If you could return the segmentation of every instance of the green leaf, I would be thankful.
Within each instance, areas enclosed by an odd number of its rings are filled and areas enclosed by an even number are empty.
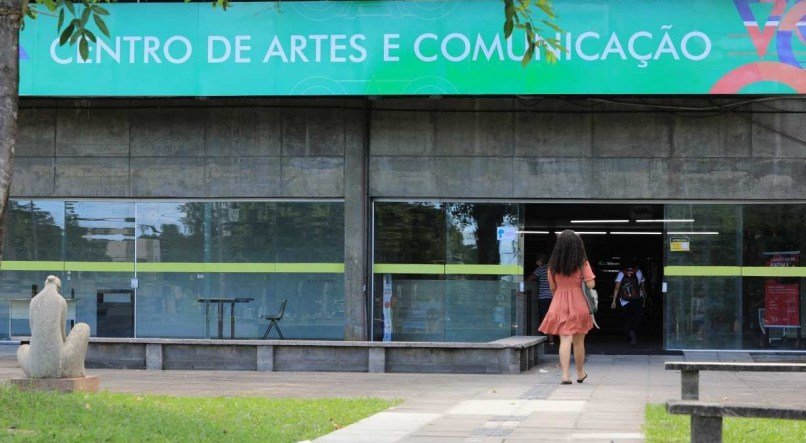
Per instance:
[[[64,4],[71,13],[74,17],[75,15],[75,9],[72,0],[64,0]]]
[[[60,46],[65,44],[72,35],[75,28],[75,24],[71,22],[65,29],[62,33],[59,40],[59,44]]]
[[[92,9],[95,14],[100,15],[108,16],[109,14],[108,10],[98,5],[92,5]]]
[[[61,9],[60,9],[57,26],[57,32],[60,31],[64,23],[65,14],[64,13],[64,8],[63,8]]]
[[[506,20],[504,26],[504,34],[505,38],[509,38],[511,35],[513,31],[514,24],[512,20]]]
[[[523,57],[522,62],[522,67],[526,67],[531,61],[533,59],[535,50],[534,45],[530,45],[529,49],[526,52]]]
[[[84,34],[91,42],[96,43],[97,41],[97,39],[94,33],[93,33],[89,30],[85,30]]]
[[[545,0],[538,0],[540,1],[536,2],[536,6],[542,10],[547,16],[553,19],[555,15],[552,9],[550,2]]]
[[[93,18],[95,23],[98,28],[105,36],[110,37],[110,33],[108,27],[100,16],[96,14],[97,15],[93,15]]]
[[[91,9],[89,8],[85,8],[82,13],[81,16],[81,22],[82,26],[85,26],[88,21],[90,17]]]
[[[554,23],[546,20],[539,20],[543,23],[551,28],[557,32],[562,33],[563,31],[561,28]]]
[[[56,2],[53,0],[42,0],[42,1],[48,9],[50,11],[55,11],[55,10],[57,6]]]
[[[79,46],[79,53],[82,59],[86,61],[88,58],[89,47],[88,46],[88,41],[86,37],[84,37],[80,39]]]
[[[84,28],[79,24],[75,25],[75,30],[73,34],[70,38],[69,43],[70,45],[74,45],[83,34]]]

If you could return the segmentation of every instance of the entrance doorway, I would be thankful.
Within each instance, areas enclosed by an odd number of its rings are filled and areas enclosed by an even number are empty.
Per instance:
[[[663,205],[641,204],[525,204],[524,252],[524,264],[525,280],[533,271],[539,254],[550,255],[556,239],[556,233],[566,229],[572,229],[581,235],[585,244],[589,261],[596,276],[596,286],[599,296],[599,309],[596,318],[601,329],[591,331],[586,342],[587,352],[591,354],[652,354],[663,353],[663,305],[662,301],[663,263],[663,219]],[[636,345],[629,346],[624,328],[623,311],[618,302],[615,310],[611,309],[616,278],[622,268],[632,260],[636,262],[645,279],[645,288],[647,296],[644,300]],[[529,295],[526,301],[530,312],[528,330],[530,334],[536,334],[542,314],[537,311],[537,296]],[[536,287],[526,287],[530,294],[536,292]],[[556,352],[556,347],[547,351]]]

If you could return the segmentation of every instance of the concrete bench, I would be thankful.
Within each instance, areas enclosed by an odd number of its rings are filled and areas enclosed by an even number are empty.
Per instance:
[[[288,340],[169,339],[163,338],[90,338],[86,362],[87,368],[142,369],[165,370],[176,369],[279,371],[438,373],[516,374],[534,367],[542,354],[546,336],[515,336],[491,342],[476,343],[460,342],[380,342],[356,341]],[[23,342],[27,337],[17,337]]]
[[[695,400],[699,399],[699,371],[706,371],[749,372],[806,372],[806,364],[796,363],[740,363],[718,362],[665,362],[665,370],[681,370],[681,398],[684,400]]]
[[[806,420],[806,409],[780,407],[776,406],[731,404],[723,403],[709,403],[687,400],[667,402],[667,411],[672,414],[691,415],[691,427],[690,442],[695,443],[722,443],[722,417],[761,418]]]

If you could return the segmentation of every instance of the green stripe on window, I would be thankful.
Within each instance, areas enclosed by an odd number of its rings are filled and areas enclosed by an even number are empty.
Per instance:
[[[445,274],[452,274],[479,275],[521,275],[522,271],[521,267],[517,265],[490,265],[468,264],[449,264],[445,266]]]
[[[742,267],[742,275],[746,277],[806,277],[806,267]]]
[[[737,266],[666,266],[664,269],[664,275],[667,276],[741,276],[741,268]]]
[[[344,263],[275,263],[276,268],[275,272],[280,273],[344,273]]]
[[[445,265],[431,264],[374,264],[373,271],[377,274],[408,274],[457,275],[522,275],[522,268],[518,265],[490,265],[468,264],[449,264]]]
[[[123,272],[134,273],[134,264],[130,262],[64,262],[64,271],[93,272]]]
[[[433,264],[374,264],[373,269],[374,273],[405,274],[445,274],[445,265]]]
[[[62,261],[19,261],[3,260],[0,264],[0,270],[7,271],[43,271],[50,272],[63,271],[65,263]]]
[[[748,267],[726,266],[668,266],[664,268],[665,276],[690,276],[713,277],[806,277],[806,267]]]
[[[150,262],[137,264],[137,272],[172,273],[344,273],[344,263],[207,263],[185,262]],[[56,272],[70,271],[83,272],[134,272],[134,264],[130,262],[72,262],[50,261],[11,261],[7,260],[0,263],[0,271],[33,271]]]

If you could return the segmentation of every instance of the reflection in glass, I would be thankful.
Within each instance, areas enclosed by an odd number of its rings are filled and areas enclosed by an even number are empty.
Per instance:
[[[4,226],[3,259],[15,261],[60,261],[64,260],[63,249],[63,241],[65,224],[64,219],[64,203],[53,201],[20,201],[10,200]]]
[[[205,324],[205,307],[198,298],[223,297],[254,297],[251,303],[236,304],[236,337],[255,338],[262,336],[266,323],[262,316],[277,311],[282,300],[288,299],[288,307],[281,325],[287,338],[342,339],[344,326],[343,274],[335,271],[343,262],[343,202],[169,202],[11,201],[4,251],[6,260],[27,262],[35,268],[45,261],[60,262],[64,297],[74,300],[78,320],[88,323],[94,336],[182,337],[187,338],[210,336],[217,328],[217,305],[211,305],[210,319]],[[9,336],[9,298],[31,298],[32,285],[40,285],[51,271],[21,271],[0,272],[0,340]],[[231,262],[254,265],[247,274],[232,266]],[[224,311],[228,336],[230,312],[228,303]],[[279,269],[278,264],[303,264]]]
[[[520,205],[484,203],[378,202],[375,206],[375,263],[384,265],[403,264],[374,274],[373,336],[374,340],[399,341],[490,341],[515,334],[514,301],[521,275],[520,237],[516,234],[520,229]],[[404,265],[431,265],[445,263],[444,267],[420,267]],[[414,274],[421,269],[427,269],[435,274]]]
[[[375,205],[375,234],[374,263],[441,264],[445,263],[445,212],[443,204],[430,202],[407,202],[403,203],[393,202],[380,202]]]
[[[206,204],[202,203],[137,203],[137,262],[195,262],[199,263],[204,261],[204,229],[206,213]]]
[[[3,260],[25,262],[35,269],[38,261],[64,262],[64,203],[55,201],[32,200],[9,200],[4,229]],[[0,340],[6,340],[13,336],[23,336],[30,334],[25,302],[42,289],[46,277],[51,274],[62,275],[63,264],[46,270],[25,270],[0,272]]]
[[[518,243],[518,236],[511,233],[518,231],[519,219],[519,205],[511,204],[465,203],[450,203],[446,205],[447,223],[447,251],[448,263],[475,264],[519,264]],[[501,227],[509,228],[507,237],[499,239],[498,232]]]
[[[277,227],[276,222],[276,204],[272,202],[227,202],[227,203],[211,203],[212,217],[211,262],[228,263],[269,263],[274,262],[276,251],[275,247]]]
[[[391,322],[391,328],[388,332],[388,341],[445,341],[445,321],[450,316],[446,313],[445,300],[445,281],[443,275],[414,275],[398,274],[390,275],[387,281],[387,288],[391,291],[386,298],[389,304],[384,313],[384,285],[382,275],[377,273],[374,278],[375,284],[375,305],[373,323],[373,340],[382,341],[384,337],[384,326],[387,322]]]

